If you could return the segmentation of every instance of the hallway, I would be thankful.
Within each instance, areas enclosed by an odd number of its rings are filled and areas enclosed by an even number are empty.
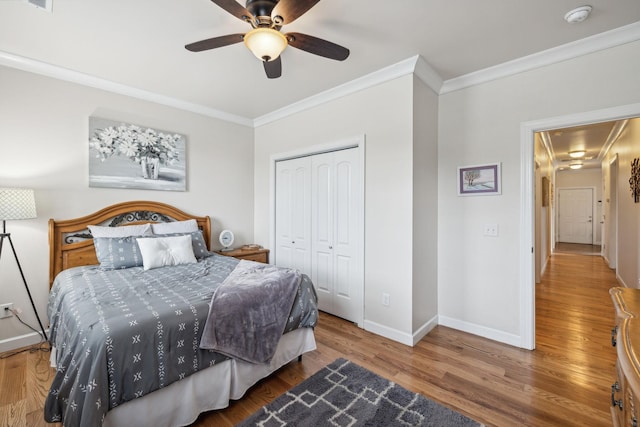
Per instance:
[[[536,356],[562,363],[563,378],[556,378],[566,383],[567,389],[577,394],[569,400],[582,401],[602,413],[610,425],[609,407],[610,403],[609,389],[615,378],[616,351],[611,345],[611,330],[614,325],[615,312],[608,290],[617,284],[614,270],[609,269],[602,257],[598,256],[563,253],[555,253],[551,258],[541,282],[536,287]]]

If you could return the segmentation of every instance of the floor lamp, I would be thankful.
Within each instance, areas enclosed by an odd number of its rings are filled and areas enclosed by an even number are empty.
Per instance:
[[[6,220],[12,220],[31,219],[36,218],[36,210],[34,192],[32,189],[13,188],[0,188],[0,220],[2,220],[2,233],[0,233],[0,260],[2,253],[2,249],[5,239],[8,240],[20,273],[23,282],[45,341],[49,341],[38,313],[27,283],[15,249],[11,238],[11,234],[6,232]]]

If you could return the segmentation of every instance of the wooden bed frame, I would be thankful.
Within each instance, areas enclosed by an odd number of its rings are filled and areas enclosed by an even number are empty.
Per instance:
[[[73,219],[57,221],[53,219],[49,219],[49,244],[50,252],[49,285],[50,289],[57,274],[66,269],[79,266],[98,264],[92,237],[87,227],[89,225],[116,226],[189,220],[194,218],[202,232],[208,249],[211,250],[211,222],[208,216],[201,217],[190,215],[172,206],[163,203],[150,201],[129,201],[110,206],[83,217]]]
[[[160,427],[171,427],[175,425],[188,425],[194,422],[201,412],[226,408],[230,401],[241,399],[249,388],[281,367],[297,358],[301,360],[302,354],[317,349],[312,328],[302,328],[285,334],[279,343],[276,353],[270,363],[256,364],[233,359],[223,361],[146,395],[126,402],[109,411],[104,421],[104,427],[115,427],[125,425],[152,425]],[[199,217],[190,215],[167,204],[148,201],[132,201],[112,205],[87,216],[68,220],[49,220],[50,268],[50,288],[58,273],[71,267],[98,264],[92,238],[87,225],[115,226],[188,220],[195,219],[203,233],[207,247],[211,249],[211,224],[209,216]]]

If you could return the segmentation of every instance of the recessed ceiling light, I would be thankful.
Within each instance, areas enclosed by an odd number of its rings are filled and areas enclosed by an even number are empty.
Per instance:
[[[587,19],[592,10],[592,7],[587,5],[588,6],[582,6],[577,8],[570,11],[565,14],[564,18],[567,22],[572,24],[581,22]]]
[[[578,158],[583,157],[586,153],[586,151],[584,150],[573,150],[575,151],[571,151],[568,153],[570,157],[574,158]]]

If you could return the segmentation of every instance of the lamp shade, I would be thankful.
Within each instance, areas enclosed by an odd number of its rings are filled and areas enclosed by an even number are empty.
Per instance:
[[[29,219],[36,218],[36,207],[35,203],[34,190],[30,189],[14,188],[0,188],[0,220],[10,220]]]
[[[279,57],[283,50],[287,47],[288,43],[286,37],[278,31],[268,28],[256,28],[244,35],[244,43],[258,59],[265,61],[271,61]]]

